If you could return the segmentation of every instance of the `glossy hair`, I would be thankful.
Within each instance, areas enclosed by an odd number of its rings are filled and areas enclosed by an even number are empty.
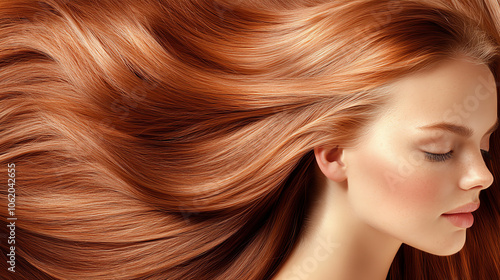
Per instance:
[[[384,0],[324,1],[123,0],[3,0],[0,5],[0,163],[2,168],[13,162],[16,168],[16,273],[8,273],[5,253],[10,249],[4,235],[1,242],[0,277],[12,279],[271,279],[300,237],[309,208],[308,187],[313,181],[314,147],[322,145],[351,146],[383,108],[387,97],[386,88],[392,81],[461,54],[488,65],[499,82],[498,30],[487,7],[468,17],[458,6]],[[433,257],[404,245],[398,254],[387,279],[499,279],[500,191],[497,184],[482,192],[480,219],[468,233],[466,249],[451,257]],[[499,133],[493,134],[493,171],[499,179]],[[1,231],[6,231],[6,206],[1,206]],[[3,202],[8,196],[4,187],[0,192]],[[6,171],[1,171],[2,182],[6,182]]]

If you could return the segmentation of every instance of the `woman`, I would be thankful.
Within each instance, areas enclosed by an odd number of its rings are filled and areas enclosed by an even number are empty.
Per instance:
[[[493,132],[498,114],[496,84],[499,78],[499,36],[494,15],[500,9],[495,1],[466,3],[477,9],[468,17],[465,3],[373,0],[357,1],[205,1],[163,0],[119,1],[11,0],[0,3],[1,164],[14,170],[1,174],[15,174],[15,215],[2,214],[2,265],[1,276],[6,279],[382,279],[499,279],[500,191],[493,181],[492,172],[498,179],[499,135]],[[12,235],[11,216],[15,216],[15,244],[5,242]],[[15,263],[8,254],[15,245]],[[481,207],[470,217],[479,200]],[[2,190],[2,199],[12,193]]]

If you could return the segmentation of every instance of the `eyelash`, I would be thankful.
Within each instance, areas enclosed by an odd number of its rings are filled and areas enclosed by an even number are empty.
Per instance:
[[[443,162],[452,158],[453,154],[453,150],[452,150],[447,153],[442,154],[438,154],[426,152],[425,153],[426,158],[431,161],[436,162]],[[491,156],[490,152],[481,149],[481,153],[485,162],[486,160],[490,161],[492,160],[492,156]]]
[[[429,160],[433,162],[443,162],[447,160],[452,158],[453,150],[452,150],[447,153],[441,154],[437,154],[433,153],[425,152],[425,157]]]
[[[483,154],[483,158],[486,162],[486,160],[490,161],[492,160],[492,156],[490,152],[485,150],[481,150],[482,156]]]

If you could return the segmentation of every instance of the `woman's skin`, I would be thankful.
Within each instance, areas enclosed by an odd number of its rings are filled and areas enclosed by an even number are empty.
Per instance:
[[[497,94],[493,76],[487,66],[473,62],[462,56],[438,64],[428,70],[402,78],[391,89],[391,100],[385,112],[370,126],[370,130],[359,139],[359,145],[353,148],[316,147],[314,151],[316,159],[318,180],[319,200],[315,202],[304,236],[275,279],[284,280],[312,279],[317,280],[380,280],[385,279],[393,259],[402,243],[436,255],[448,255],[456,253],[464,246],[467,224],[456,225],[442,215],[466,204],[479,202],[479,192],[492,184],[493,178],[484,161],[481,150],[489,150],[489,137],[497,120]],[[465,132],[443,124],[430,128],[426,128],[440,123],[447,123],[468,128],[473,135],[461,135],[456,132]],[[444,154],[436,157],[425,153]]]

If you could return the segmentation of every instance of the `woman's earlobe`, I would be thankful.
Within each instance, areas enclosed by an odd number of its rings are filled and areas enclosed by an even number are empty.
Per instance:
[[[344,149],[337,147],[332,148],[320,147],[315,147],[314,152],[317,164],[323,174],[328,178],[336,182],[341,182],[347,179],[346,172],[346,167],[343,161],[343,157]]]

